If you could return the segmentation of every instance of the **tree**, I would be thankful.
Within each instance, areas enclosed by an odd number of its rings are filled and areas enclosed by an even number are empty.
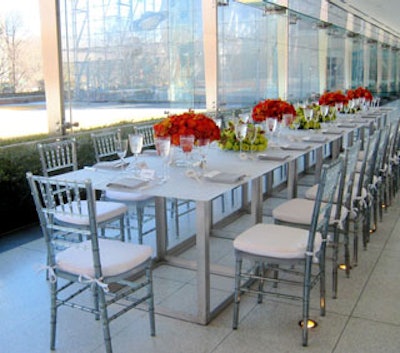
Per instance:
[[[43,78],[42,71],[40,42],[38,38],[31,38],[27,32],[18,13],[10,12],[0,19],[0,93],[15,93],[31,91],[37,91],[39,87],[39,83]]]

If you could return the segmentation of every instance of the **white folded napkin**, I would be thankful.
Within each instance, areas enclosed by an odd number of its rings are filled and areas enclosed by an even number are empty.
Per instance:
[[[93,166],[94,168],[105,169],[115,169],[124,168],[128,166],[129,164],[128,162],[124,162],[120,160],[116,160],[114,161],[102,161],[97,163]]]
[[[281,161],[286,159],[290,157],[290,155],[286,153],[282,154],[283,153],[274,153],[268,152],[266,153],[262,153],[258,154],[258,159],[262,160]]]
[[[107,187],[114,189],[128,189],[132,190],[140,188],[145,186],[148,182],[148,181],[136,179],[134,178],[122,178],[117,180],[116,180],[107,184]]]
[[[332,134],[339,135],[343,133],[344,131],[340,129],[331,128],[331,129],[324,130],[323,133],[324,134]]]
[[[345,128],[352,128],[356,126],[354,123],[341,123],[337,125],[338,127]]]
[[[244,174],[235,173],[231,173],[216,171],[210,171],[203,175],[206,180],[219,183],[224,183],[231,184],[239,182],[245,178],[247,176]]]
[[[281,145],[280,148],[284,150],[306,150],[311,147],[310,146],[310,145],[299,143],[291,143],[289,144]]]
[[[315,142],[320,143],[325,142],[327,141],[327,137],[320,135],[310,135],[312,136],[307,136],[302,138],[303,141],[310,142]]]

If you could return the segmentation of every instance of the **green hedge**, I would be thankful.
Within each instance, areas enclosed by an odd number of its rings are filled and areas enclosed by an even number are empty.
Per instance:
[[[37,222],[37,215],[26,179],[26,173],[30,171],[35,174],[42,174],[40,161],[38,152],[36,147],[37,143],[29,143],[0,149],[0,212],[2,216],[2,222],[0,222],[0,235],[11,231]],[[78,160],[79,166],[89,165],[94,163],[94,152],[92,144],[90,140],[90,135],[77,136],[77,142]]]
[[[26,179],[26,174],[29,170],[34,174],[42,175],[42,173],[39,155],[36,147],[39,140],[32,142],[25,138],[21,144],[17,140],[13,140],[14,145],[10,146],[3,145],[0,149],[0,212],[1,216],[0,229],[0,235],[10,232],[15,230],[38,222],[37,215]],[[88,132],[82,133],[75,135],[77,142],[77,152],[79,169],[86,165],[91,165],[95,163],[94,151],[90,135],[93,130]],[[133,131],[132,124],[129,125],[119,126],[122,130],[124,136]],[[46,140],[49,140],[48,135]],[[43,141],[43,137],[40,141]]]

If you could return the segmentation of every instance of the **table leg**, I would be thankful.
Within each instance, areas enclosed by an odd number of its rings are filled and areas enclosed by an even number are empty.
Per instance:
[[[157,248],[156,250],[157,254],[156,258],[159,260],[165,258],[167,251],[168,243],[167,245],[168,235],[167,222],[166,199],[163,197],[155,197],[155,212],[156,234]]]
[[[251,183],[251,190],[252,194],[251,201],[251,212],[252,224],[255,224],[263,222],[262,221],[263,212],[262,211],[263,204],[262,185],[262,181],[260,176],[259,178],[255,178]]]
[[[210,248],[209,239],[211,228],[211,203],[204,201],[196,201],[196,236],[197,258],[197,309],[198,323],[206,325],[210,320]]]
[[[323,161],[323,146],[321,146],[316,149],[316,153],[315,172],[315,183],[318,183],[320,179],[320,177]]]
[[[297,196],[297,160],[295,159],[288,162],[288,166],[287,187],[287,198],[289,199],[298,197]]]

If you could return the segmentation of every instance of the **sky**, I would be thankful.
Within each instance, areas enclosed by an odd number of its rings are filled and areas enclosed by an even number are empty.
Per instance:
[[[0,16],[2,17],[6,15],[11,12],[17,12],[21,17],[23,24],[33,32],[38,34],[40,31],[39,6],[39,0],[0,0]]]

